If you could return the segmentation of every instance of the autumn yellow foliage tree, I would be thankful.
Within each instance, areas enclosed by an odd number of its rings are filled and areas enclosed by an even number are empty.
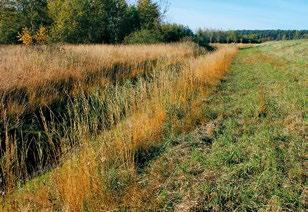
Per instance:
[[[21,33],[18,33],[18,36],[17,36],[22,43],[28,46],[29,44],[30,46],[33,42],[33,36],[31,34],[30,30],[26,27],[24,28],[23,28]]]
[[[47,41],[48,36],[47,35],[47,29],[45,27],[41,26],[40,27],[37,31],[34,36],[34,38],[37,44],[45,44]]]
[[[22,29],[22,32],[18,34],[19,41],[20,41],[24,44],[28,46],[34,43],[39,44],[41,45],[46,43],[48,38],[47,31],[46,27],[40,26],[40,28],[36,31],[34,35],[32,35],[31,31],[26,27]]]

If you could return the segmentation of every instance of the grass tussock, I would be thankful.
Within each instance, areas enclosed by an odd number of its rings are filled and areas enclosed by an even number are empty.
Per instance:
[[[200,108],[202,102],[207,95],[219,82],[225,74],[237,50],[233,45],[219,49],[213,53],[199,56],[195,58],[195,50],[184,48],[180,46],[155,46],[148,48],[138,46],[128,47],[109,47],[93,46],[85,52],[86,47],[65,47],[75,54],[85,53],[97,62],[90,70],[94,70],[103,63],[104,54],[113,58],[114,63],[123,63],[123,54],[131,65],[138,63],[135,58],[145,58],[151,60],[167,52],[167,59],[163,63],[155,64],[149,73],[125,80],[120,83],[117,77],[115,83],[108,84],[101,89],[100,85],[93,89],[90,95],[84,91],[73,97],[68,98],[58,113],[41,107],[36,114],[44,136],[44,145],[49,144],[45,153],[56,152],[54,155],[62,155],[58,160],[61,165],[42,176],[29,182],[21,189],[7,194],[4,203],[4,209],[21,210],[29,208],[36,210],[46,209],[79,211],[86,210],[105,210],[126,208],[135,205],[141,204],[139,197],[143,195],[137,180],[139,173],[135,155],[142,151],[147,151],[153,147],[162,145],[164,138],[172,135],[190,130],[202,122],[202,112]],[[42,167],[54,159],[43,158],[40,162]],[[65,156],[63,154],[79,143],[79,147]],[[53,146],[61,146],[60,150],[53,150]],[[78,65],[82,66],[82,62],[78,61]],[[145,48],[140,52],[135,50]],[[142,72],[148,71],[143,67]],[[38,146],[36,151],[42,150]],[[10,154],[4,152],[5,157]],[[32,157],[41,155],[37,153]],[[23,170],[21,165],[18,170]],[[5,168],[2,173],[7,173]],[[8,139],[13,140],[14,136]]]

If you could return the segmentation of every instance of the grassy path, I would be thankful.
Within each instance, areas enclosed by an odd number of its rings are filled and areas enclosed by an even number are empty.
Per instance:
[[[288,42],[279,44],[265,45],[240,51],[232,66],[230,73],[215,93],[204,104],[204,115],[209,124],[200,127],[193,132],[170,141],[164,153],[150,165],[142,179],[145,190],[142,203],[144,207],[156,207],[168,210],[190,211],[189,210],[229,211],[282,210],[300,211],[303,207],[302,202],[302,194],[305,182],[302,165],[305,145],[302,133],[305,81],[308,77],[308,65],[306,59],[288,60],[288,55],[277,55],[275,49],[284,45],[284,48],[294,48]],[[308,55],[296,55],[296,50],[290,58],[300,57],[304,58]],[[306,40],[300,48],[308,47]],[[290,54],[290,50],[285,53]]]

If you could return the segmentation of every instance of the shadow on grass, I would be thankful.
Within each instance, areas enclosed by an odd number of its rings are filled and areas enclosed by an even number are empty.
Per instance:
[[[138,173],[142,173],[147,166],[156,158],[158,157],[164,152],[165,148],[162,146],[153,146],[148,149],[140,148],[135,154],[134,158]]]

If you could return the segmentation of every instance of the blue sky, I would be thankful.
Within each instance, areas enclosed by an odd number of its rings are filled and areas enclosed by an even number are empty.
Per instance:
[[[224,30],[231,29],[308,29],[308,0],[168,0],[169,4],[169,8],[166,19],[167,22],[172,22],[179,23],[190,26],[194,31],[199,28],[224,29]]]

